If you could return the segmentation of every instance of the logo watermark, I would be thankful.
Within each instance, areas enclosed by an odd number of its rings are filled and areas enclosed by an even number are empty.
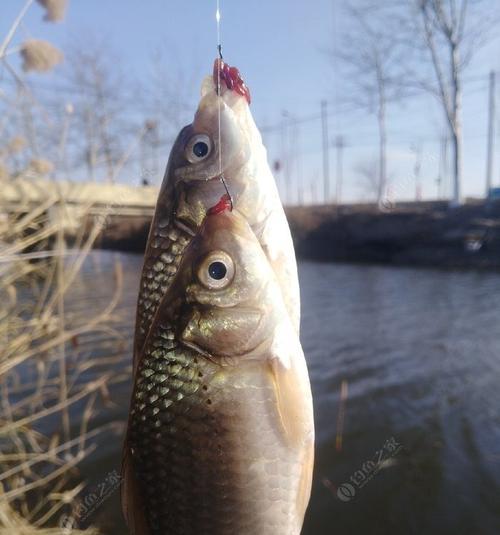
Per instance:
[[[361,467],[349,478],[349,481],[341,484],[336,488],[332,482],[326,478],[323,479],[324,486],[331,490],[337,498],[343,502],[349,502],[354,498],[358,490],[362,489],[384,466],[390,465],[390,461],[400,452],[403,447],[394,437],[390,437],[379,450],[376,451],[372,459],[365,461]]]
[[[104,480],[100,482],[97,486],[93,488],[85,495],[74,509],[71,515],[62,515],[59,521],[59,526],[68,530],[75,529],[84,522],[120,487],[121,477],[116,469],[107,474]]]

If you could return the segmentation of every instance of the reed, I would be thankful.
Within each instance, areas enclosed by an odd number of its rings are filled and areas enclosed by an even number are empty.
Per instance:
[[[96,534],[96,529],[81,530],[63,522],[78,506],[85,485],[78,466],[95,451],[100,439],[110,433],[121,435],[124,425],[109,420],[105,413],[110,403],[110,386],[129,377],[124,364],[124,341],[119,328],[122,320],[116,308],[122,294],[123,278],[121,264],[116,262],[114,268],[114,292],[111,299],[99,310],[67,306],[76,282],[106,219],[81,221],[81,229],[69,250],[67,240],[67,208],[63,194],[39,193],[39,201],[35,207],[27,198],[13,209],[2,196],[2,191],[29,177],[36,178],[53,172],[52,163],[34,155],[25,169],[11,169],[9,155],[25,150],[26,143],[21,133],[0,149],[0,526],[0,535],[60,535],[72,533]],[[49,43],[32,40],[18,47],[28,69],[44,70],[52,68],[62,57]],[[0,46],[0,57],[6,67],[12,38],[34,0],[27,0]],[[46,20],[60,20],[64,14],[66,1],[39,1],[46,11]]]
[[[92,454],[102,433],[120,433],[123,429],[118,423],[94,427],[93,422],[99,411],[106,410],[110,384],[127,379],[127,373],[110,372],[123,362],[123,340],[117,328],[121,320],[114,312],[122,291],[122,271],[120,263],[116,263],[114,273],[115,290],[112,299],[102,310],[87,312],[79,310],[66,314],[65,305],[72,286],[91,250],[93,244],[100,231],[101,223],[95,223],[88,234],[79,236],[71,255],[67,254],[63,225],[64,199],[48,199],[40,205],[46,209],[9,215],[4,214],[0,226],[0,299],[3,304],[0,316],[0,533],[31,533],[33,529],[56,524],[63,513],[67,516],[78,503],[78,496],[83,488],[77,468],[83,459]],[[79,420],[74,422],[74,407],[78,407]],[[59,533],[51,530],[39,533]]]

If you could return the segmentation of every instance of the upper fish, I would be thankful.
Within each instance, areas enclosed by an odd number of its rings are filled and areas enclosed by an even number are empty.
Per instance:
[[[297,332],[299,328],[300,304],[297,269],[292,239],[273,176],[270,170],[261,136],[252,117],[249,106],[249,92],[238,71],[221,60],[216,60],[213,75],[207,77],[202,84],[201,97],[193,122],[182,129],[173,145],[159,195],[147,243],[139,293],[134,349],[134,369],[137,363],[159,303],[168,290],[177,271],[187,246],[198,231],[209,209],[217,205],[224,191],[220,178],[224,177],[234,206],[248,222],[262,247],[271,266],[277,276],[287,311]]]

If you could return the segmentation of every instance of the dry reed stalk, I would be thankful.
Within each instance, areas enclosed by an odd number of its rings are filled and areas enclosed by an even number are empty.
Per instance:
[[[3,59],[8,47],[28,10],[33,2],[33,0],[27,0],[21,10],[17,16],[14,20],[5,37],[0,45],[0,59]]]
[[[0,291],[2,302],[7,304],[0,315],[0,384],[2,407],[0,420],[0,534],[79,533],[68,528],[42,528],[54,523],[60,515],[75,503],[82,488],[75,469],[81,461],[95,450],[97,434],[91,426],[97,405],[109,403],[109,385],[128,379],[128,373],[105,373],[105,369],[123,362],[124,355],[119,352],[124,338],[114,326],[116,322],[113,312],[120,298],[122,285],[121,265],[115,267],[116,292],[100,313],[89,315],[85,310],[65,311],[64,301],[90,252],[93,244],[102,227],[97,223],[87,236],[80,234],[80,249],[75,255],[67,256],[62,227],[63,201],[47,198],[34,210],[9,219],[8,224],[0,226]],[[44,434],[42,422],[55,416],[61,420],[63,432]],[[70,426],[69,413],[75,405],[82,403],[83,409],[78,426]],[[81,347],[70,356],[67,352],[67,344],[77,336],[82,336]],[[47,254],[34,261],[27,260],[22,253],[28,248]],[[81,379],[94,370],[100,370],[97,379]],[[108,355],[90,358],[97,347]],[[19,297],[27,291],[33,298],[27,303]],[[55,239],[56,249],[49,251],[49,241]],[[50,210],[55,220],[46,216]]]
[[[4,503],[0,503],[0,535],[71,535],[98,535],[98,530],[91,528],[84,530],[71,529],[71,530],[59,527],[51,528],[39,528],[32,525],[24,519],[8,504]]]
[[[98,440],[110,432],[120,434],[124,427],[111,423],[95,428],[95,415],[110,403],[109,386],[128,379],[130,369],[123,366],[123,371],[109,371],[124,362],[124,341],[119,329],[120,316],[115,313],[122,289],[121,265],[115,265],[115,292],[100,311],[67,307],[69,296],[102,226],[103,219],[85,235],[82,229],[75,242],[76,252],[67,250],[64,230],[66,211],[63,194],[53,196],[42,190],[35,205],[22,198],[15,214],[2,209],[3,183],[50,174],[53,170],[52,162],[38,156],[14,176],[7,165],[11,157],[24,151],[25,138],[15,135],[0,151],[0,328],[0,535],[68,535],[72,533],[97,534],[95,528],[84,531],[60,523],[61,516],[74,511],[84,486],[79,477],[77,466],[95,450]],[[50,119],[27,89],[22,78],[8,62],[6,55],[19,51],[22,56],[25,70],[48,71],[63,60],[62,53],[46,41],[31,39],[16,47],[9,46],[33,0],[27,0],[0,45],[0,64],[24,90],[45,121],[50,123]],[[54,21],[63,19],[67,0],[38,0],[46,12],[45,20]],[[0,133],[4,130],[9,120],[8,113],[0,121]],[[61,136],[60,148],[63,152],[65,139]],[[70,415],[79,419],[71,425]],[[19,106],[19,102],[12,100],[11,107]],[[78,336],[81,340],[77,346],[73,342]],[[6,95],[0,89],[0,95],[5,101]]]

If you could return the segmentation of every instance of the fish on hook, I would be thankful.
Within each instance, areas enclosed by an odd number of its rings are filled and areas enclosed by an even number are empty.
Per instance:
[[[159,195],[147,243],[138,301],[134,350],[134,368],[160,301],[169,288],[187,246],[198,230],[209,208],[215,206],[225,191],[219,179],[222,172],[234,205],[245,217],[259,240],[278,278],[287,308],[298,333],[299,328],[300,302],[296,262],[292,239],[275,182],[267,161],[267,154],[249,108],[250,94],[238,70],[216,58],[213,74],[205,79],[202,85],[200,102],[192,123],[181,130],[173,146]],[[217,91],[218,79],[221,85],[220,96]]]
[[[289,317],[276,275],[251,227],[239,211],[226,210],[206,216],[199,232],[186,249],[173,283],[160,302],[142,351],[135,378],[125,449],[123,472],[123,506],[128,525],[134,535],[299,535],[310,494],[312,474],[314,434],[311,391],[304,357],[296,330]]]

